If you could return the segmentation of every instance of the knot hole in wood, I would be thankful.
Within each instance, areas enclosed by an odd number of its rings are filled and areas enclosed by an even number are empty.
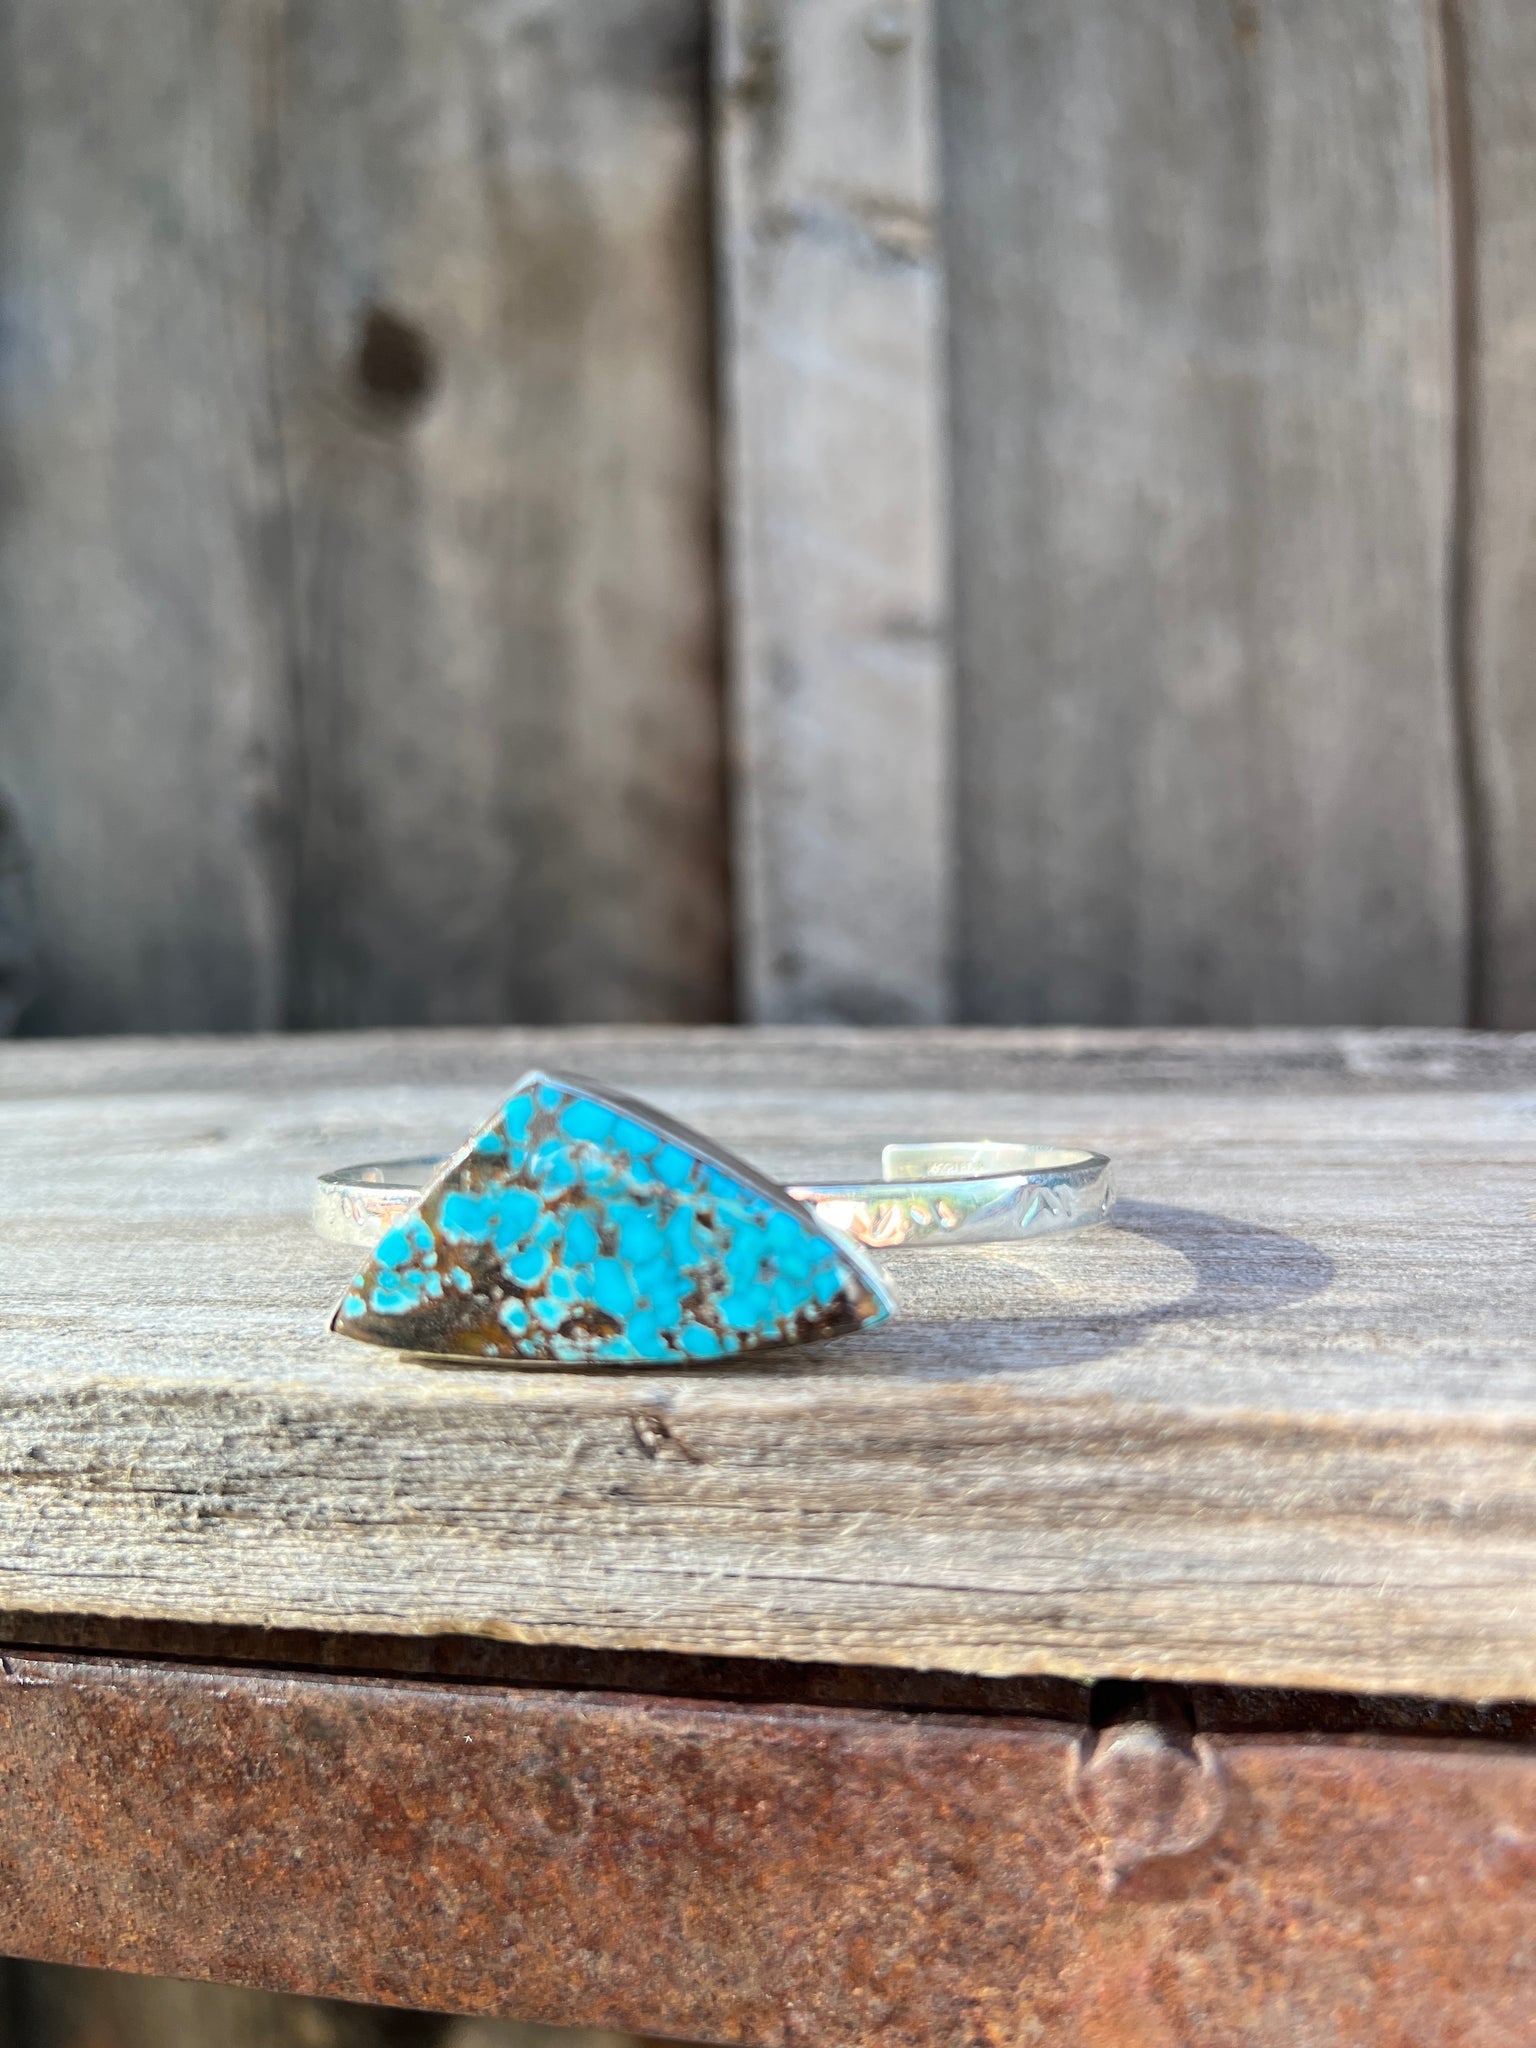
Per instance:
[[[437,354],[427,334],[416,324],[388,307],[375,304],[366,309],[361,321],[355,355],[354,371],[356,383],[371,411],[396,422],[418,415],[433,395],[439,381],[440,369]]]

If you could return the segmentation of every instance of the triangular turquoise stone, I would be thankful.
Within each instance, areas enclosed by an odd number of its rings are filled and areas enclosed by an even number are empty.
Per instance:
[[[573,1077],[535,1072],[525,1075],[501,1110],[448,1162],[411,1213],[384,1237],[336,1312],[333,1329],[362,1340],[418,1352],[558,1364],[651,1364],[721,1359],[776,1346],[830,1338],[885,1317],[891,1306],[879,1275],[857,1250],[755,1170],[655,1111]]]

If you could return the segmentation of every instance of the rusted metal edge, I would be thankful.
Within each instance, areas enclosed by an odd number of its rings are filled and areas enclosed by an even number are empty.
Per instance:
[[[467,1636],[416,1637],[244,1627],[93,1616],[0,1611],[0,1647],[61,1649],[366,1675],[451,1679],[537,1688],[614,1691],[705,1699],[886,1707],[907,1711],[1036,1716],[1087,1723],[1091,1688],[1070,1678],[1029,1676],[990,1678],[959,1673],[828,1663],[793,1663],[761,1658],[518,1644]]]
[[[1071,1678],[1035,1675],[1000,1678],[894,1667],[785,1662],[768,1659],[516,1644],[463,1636],[405,1637],[360,1633],[283,1630],[78,1615],[0,1611],[0,1647],[75,1650],[302,1670],[450,1679],[536,1688],[611,1691],[711,1700],[857,1706],[913,1712],[1041,1717],[1086,1728],[1129,1717],[1159,1686],[1108,1677],[1092,1687]],[[1423,1697],[1194,1684],[1179,1688],[1190,1724],[1205,1733],[1393,1733],[1485,1741],[1536,1742],[1536,1701],[1463,1701]]]
[[[1068,2048],[1258,2048],[1275,2040],[1526,2048],[1536,2007],[1536,1749],[1400,1737],[1200,1733],[1175,1695],[1157,1694],[1108,1727],[797,1704],[767,1706],[13,1650],[0,1658],[0,1952],[457,2012],[497,2013],[760,2048]]]

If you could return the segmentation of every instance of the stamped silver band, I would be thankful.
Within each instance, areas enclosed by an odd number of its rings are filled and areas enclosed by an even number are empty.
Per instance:
[[[1111,1165],[1107,1157],[1084,1149],[987,1141],[887,1145],[883,1152],[881,1181],[789,1185],[786,1192],[815,1211],[821,1221],[863,1245],[879,1250],[1014,1242],[1061,1233],[1105,1222],[1113,1202]],[[385,1230],[409,1212],[444,1160],[419,1158],[341,1168],[318,1178],[313,1213],[315,1228],[326,1239],[372,1249]]]

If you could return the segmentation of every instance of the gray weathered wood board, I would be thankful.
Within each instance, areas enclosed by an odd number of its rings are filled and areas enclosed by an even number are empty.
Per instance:
[[[966,7],[720,0],[712,221],[705,0],[386,0],[361,37],[341,0],[286,14],[260,0],[146,0],[129,39],[85,14],[16,0],[0,16],[0,1028],[26,986],[27,911],[4,818],[14,809],[30,855],[43,975],[29,1030],[724,1014],[732,936],[746,1013],[1140,1020],[1536,1019],[1531,702],[1532,25],[1517,0],[1295,1],[974,0]],[[737,650],[735,758],[721,761],[716,641]],[[943,473],[952,468],[959,681],[950,684]],[[725,479],[729,617],[716,600],[716,493]],[[738,917],[727,934],[726,800],[736,815]],[[954,447],[943,443],[947,272]],[[712,364],[712,225],[724,315]]]
[[[1519,4],[1188,0],[1151,12],[1104,0],[871,7],[721,0],[716,109],[731,636],[737,650],[738,952],[748,1013],[941,1014],[958,946],[961,1012],[980,1017],[1479,1019],[1518,1024],[1536,1015],[1530,815],[1532,27]],[[127,40],[85,17],[18,0],[5,11],[0,185],[0,814],[15,809],[32,864],[44,983],[29,1029],[721,1013],[729,1002],[716,640],[706,16],[703,0],[495,0],[375,9],[363,38],[339,0],[287,16],[255,0],[148,0]],[[948,682],[940,318],[948,269],[960,683]],[[0,1025],[25,985],[26,905],[0,823]],[[936,242],[932,32],[937,31],[946,203]]]
[[[1446,0],[1441,13],[1448,32],[1446,93],[1461,182],[1458,336],[1464,369],[1462,460],[1466,496],[1462,612],[1457,622],[1472,724],[1474,829],[1485,932],[1479,967],[1481,1013],[1490,1024],[1526,1024],[1536,1017],[1536,89],[1536,14],[1519,0]]]
[[[588,1032],[9,1047],[0,1057],[0,1600],[7,1608],[632,1646],[1001,1672],[1048,1671],[1536,1698],[1536,1042],[1436,1034],[961,1034]],[[574,1375],[429,1368],[328,1337],[323,1319],[352,1262],[306,1231],[309,1177],[317,1167],[451,1142],[535,1055],[639,1088],[779,1172],[857,1170],[887,1137],[1046,1133],[1098,1142],[1120,1157],[1125,1201],[1117,1228],[1033,1250],[911,1255],[891,1268],[906,1313],[887,1330],[787,1357],[778,1369]]]
[[[706,14],[701,0],[481,0],[353,8],[334,0],[294,13],[254,0],[146,0],[131,25],[18,0],[6,9],[0,231],[4,350],[0,397],[0,773],[34,863],[45,992],[30,1028],[63,1030],[565,1017],[709,1017],[728,1004],[710,413]]]
[[[1114,0],[982,0],[941,12],[946,244],[953,326],[962,1016],[1002,1021],[1427,1023],[1464,1019],[1469,945],[1457,686],[1447,648],[1455,399],[1433,85],[1435,12],[1393,0],[1179,0],[1149,9]],[[1511,105],[1529,93],[1529,65],[1505,79]]]
[[[931,0],[872,7],[863,0],[723,0],[717,11],[718,240],[721,269],[728,575],[735,739],[739,960],[744,1015],[765,1021],[932,1022],[952,1014],[953,843],[942,262],[937,235],[938,143]]]

